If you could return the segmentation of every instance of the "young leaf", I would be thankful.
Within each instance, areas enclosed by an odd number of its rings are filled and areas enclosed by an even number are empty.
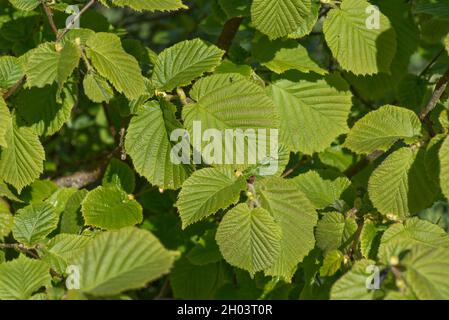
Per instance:
[[[372,174],[369,180],[368,189],[369,196],[374,206],[384,215],[391,215],[402,218],[418,212],[430,206],[435,198],[435,191],[431,188],[433,184],[429,182],[424,163],[424,155],[423,150],[414,150],[404,147],[394,152],[385,159],[375,170]]]
[[[26,186],[32,183],[43,171],[43,162],[45,158],[45,152],[36,134],[30,128],[22,127],[18,127],[13,118],[8,124],[5,140],[8,147],[0,149],[0,179],[12,185],[20,192]]]
[[[48,266],[44,262],[27,258],[21,254],[18,259],[0,264],[0,300],[24,300],[30,298],[33,293],[45,286],[50,285],[51,279]]]
[[[320,275],[324,277],[334,275],[340,268],[344,260],[344,256],[342,252],[338,250],[332,250],[325,256],[322,267],[320,269]]]
[[[374,296],[375,290],[371,290],[367,288],[367,283],[370,278],[373,274],[370,270],[370,266],[375,266],[375,262],[371,260],[360,260],[355,263],[351,269],[344,275],[332,286],[331,295],[331,300],[372,300]]]
[[[260,199],[262,207],[269,211],[281,229],[282,235],[279,254],[273,265],[269,269],[265,270],[265,274],[276,277],[282,277],[285,281],[290,282],[297,266],[303,259],[313,248],[315,244],[314,233],[314,228],[317,222],[317,215],[314,208],[305,195],[300,192],[294,182],[280,178],[270,178],[257,183],[257,194]]]
[[[302,80],[296,83],[288,80],[280,80],[271,85],[270,92],[274,102],[278,108],[281,116],[280,138],[280,142],[289,146],[292,151],[299,151],[309,154],[322,151],[326,148],[340,135],[349,131],[347,121],[352,104],[350,91],[342,91],[330,85],[324,80],[319,80],[315,82],[311,82]]]
[[[338,249],[345,249],[350,243],[357,229],[357,224],[354,218],[345,218],[344,215],[338,212],[327,212],[318,222],[315,233],[318,247],[327,252]]]
[[[449,300],[449,255],[447,249],[435,249],[419,245],[413,247],[410,252],[401,262],[406,268],[404,275],[405,280],[408,286],[419,299],[426,300]]]
[[[177,87],[185,86],[191,83],[194,79],[199,77],[205,73],[213,71],[220,63],[224,51],[213,45],[208,45],[200,39],[194,39],[181,42],[163,51],[158,57],[153,73],[152,79],[155,85],[159,90],[170,91]]]
[[[100,75],[110,81],[117,91],[124,94],[130,100],[137,98],[145,91],[145,87],[143,77],[139,66],[134,57],[126,53],[123,49],[119,37],[113,34],[100,32],[93,35],[86,41],[86,54],[91,61],[93,66]]]
[[[9,0],[10,3],[16,8],[23,11],[31,11],[38,7],[40,3],[38,0]]]
[[[11,121],[11,116],[8,108],[3,98],[0,98],[0,147],[7,147],[7,142],[5,137]]]
[[[351,181],[345,177],[338,177],[333,180],[325,179],[320,176],[318,172],[314,171],[309,171],[296,177],[292,180],[297,186],[311,202],[316,209],[321,209],[333,204],[338,200],[342,199],[342,195],[351,187]]]
[[[286,0],[282,1],[262,0],[254,0],[251,7],[251,12],[252,22],[257,29],[271,38],[274,39],[289,35],[297,30],[302,25],[304,25],[311,9],[311,0]]]
[[[94,102],[99,103],[104,102],[108,103],[114,96],[113,90],[105,79],[97,74],[90,71],[84,78],[83,83],[84,92],[89,99]]]
[[[161,276],[169,271],[173,263],[175,254],[165,249],[158,240],[157,238],[147,231],[131,227],[127,227],[116,231],[110,231],[102,233],[89,242],[81,251],[72,263],[80,267],[81,272],[80,287],[81,291],[88,293],[95,296],[111,296],[126,290],[141,288],[147,283]]]
[[[78,46],[71,42],[67,42],[62,46],[58,43],[47,42],[41,45],[30,53],[27,60],[27,66],[25,72],[27,76],[27,81],[30,86],[34,86],[42,88],[46,85],[50,85],[56,81],[59,84],[60,88],[78,65],[81,56],[81,52]]]
[[[163,103],[162,108],[157,101],[151,101],[145,105],[141,111],[137,115],[132,118],[128,128],[125,143],[125,149],[132,159],[135,168],[138,173],[143,176],[151,183],[165,189],[178,189],[187,178],[192,170],[190,166],[183,164],[174,164],[171,159],[172,145],[170,138],[172,130],[171,126],[181,128],[181,124],[178,123],[172,111],[168,109],[167,103]]]
[[[14,238],[18,241],[28,246],[36,245],[41,240],[42,240],[56,228],[58,223],[58,217],[55,212],[55,208],[50,204],[44,203],[30,205],[22,209],[18,210],[14,218],[14,224],[12,230]]]
[[[414,143],[421,133],[421,123],[417,115],[412,111],[395,106],[387,105],[369,113],[355,124],[348,134],[344,146],[358,153],[370,153],[378,150],[383,151],[387,151],[397,140],[402,140],[406,143]]]
[[[118,229],[128,226],[132,226],[142,222],[143,218],[142,212],[142,208],[137,201],[129,197],[127,193],[115,185],[104,186],[106,187],[101,186],[89,192],[83,201],[82,206],[82,212],[86,225],[89,225],[109,230]]]
[[[111,3],[116,6],[122,7],[126,6],[138,11],[146,10],[149,11],[169,11],[181,9],[185,9],[188,7],[182,3],[182,0],[110,0],[110,4]],[[109,2],[105,0],[100,0],[103,4],[107,6]]]
[[[391,26],[389,19],[380,11],[376,12],[380,15],[380,21],[375,25],[377,21],[373,21],[374,25],[370,25],[368,8],[372,5],[365,0],[344,0],[339,8],[332,9],[328,14],[323,26],[323,29],[326,41],[334,56],[343,68],[357,75],[362,75],[373,74],[383,72],[389,73],[391,64],[396,51],[396,32]]]
[[[231,168],[206,168],[195,172],[184,182],[176,205],[178,208],[182,222],[182,227],[184,228],[193,223],[199,221],[221,209],[225,209],[239,200],[240,193],[246,186],[246,179],[242,176],[238,177]]]
[[[216,239],[222,254],[226,261],[232,265],[247,270],[251,274],[271,267],[280,253],[282,231],[268,211],[262,208],[249,208],[247,204],[240,204],[226,213],[217,230]]]

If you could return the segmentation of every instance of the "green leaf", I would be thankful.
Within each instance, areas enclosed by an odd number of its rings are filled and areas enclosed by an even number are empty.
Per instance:
[[[43,87],[53,83],[56,81],[59,84],[60,88],[78,65],[81,56],[81,52],[78,46],[71,42],[67,42],[63,45],[49,42],[41,44],[38,48],[32,50],[28,57],[25,72],[27,76],[27,83],[31,86]]]
[[[133,193],[135,188],[135,184],[136,184],[134,171],[124,162],[114,158],[112,158],[104,174],[102,182],[102,185],[113,184],[118,186],[129,194]]]
[[[240,193],[246,186],[246,179],[242,176],[237,176],[231,168],[206,168],[195,172],[184,182],[176,205],[178,208],[182,222],[182,229],[186,228],[190,224],[197,222],[216,212],[221,209],[225,209],[231,205],[235,204],[239,199]]]
[[[424,150],[414,150],[405,147],[397,150],[387,157],[374,171],[369,179],[368,188],[369,196],[375,208],[384,215],[394,216],[402,218],[418,212],[428,207],[433,203],[436,193],[433,189],[426,172],[424,160]]]
[[[387,105],[369,113],[356,123],[349,133],[345,142],[344,146],[357,153],[371,153],[375,151],[387,151],[397,141],[402,140],[406,143],[414,143],[421,134],[421,123],[417,115],[412,111],[395,106]]]
[[[15,202],[22,202],[22,200],[17,197],[4,182],[0,181],[0,196]]]
[[[115,88],[119,92],[124,94],[129,100],[137,98],[145,91],[145,87],[143,77],[139,66],[134,57],[126,53],[123,49],[119,37],[113,34],[100,32],[93,35],[86,42],[86,53],[96,71],[103,77],[107,79]]]
[[[340,268],[344,260],[344,256],[342,252],[338,250],[332,250],[326,255],[324,259],[323,264],[320,269],[320,275],[324,277],[334,275]]]
[[[18,58],[10,56],[2,56],[0,59],[0,89],[5,92],[16,84],[23,76],[23,69],[20,63]]]
[[[440,186],[442,191],[447,200],[448,198],[449,200],[449,137],[446,137],[440,148],[438,155],[439,162],[440,166],[440,178],[439,176]]]
[[[220,64],[224,51],[213,45],[208,45],[200,39],[194,39],[181,42],[165,50],[159,55],[154,68],[152,79],[155,85],[159,90],[170,91],[177,87],[185,86],[189,84],[195,79],[207,72],[211,72]]]
[[[447,249],[436,249],[425,246],[414,246],[411,250],[401,262],[406,268],[404,275],[405,280],[408,286],[417,297],[422,300],[449,300],[449,254]]]
[[[90,71],[84,78],[83,83],[84,92],[89,99],[94,102],[99,103],[104,102],[108,103],[114,96],[113,90],[105,79],[99,75]]]
[[[58,222],[58,217],[55,212],[55,208],[51,204],[45,203],[41,203],[37,204],[32,204],[22,209],[18,210],[14,218],[14,223],[12,231],[15,239],[20,242],[28,246],[32,246],[36,244],[41,240],[42,240],[54,230],[56,229]]]
[[[225,74],[221,75],[214,75],[200,80],[194,85],[190,95],[197,103],[186,106],[183,110],[183,115],[187,128],[192,129],[194,120],[202,121],[203,129],[214,128],[218,129],[235,128],[247,129],[268,128],[276,128],[278,124],[276,110],[274,105],[259,86],[237,74]]]
[[[374,295],[375,290],[367,289],[367,280],[374,274],[369,270],[370,266],[374,266],[375,262],[371,260],[362,260],[356,262],[353,266],[351,270],[344,275],[332,286],[331,293],[331,300],[372,300]]]
[[[267,35],[272,39],[274,39],[289,35],[297,30],[300,26],[304,25],[311,9],[311,0],[286,0],[282,1],[262,0],[254,0],[251,7],[251,12],[252,22],[255,28]]]
[[[64,211],[60,214],[60,232],[62,233],[79,234],[84,224],[81,212],[81,204],[88,192],[88,191],[83,189],[76,192],[68,199],[65,205]]]
[[[300,151],[307,154],[323,151],[340,135],[349,131],[347,121],[352,104],[350,92],[340,90],[332,86],[325,80],[319,80],[312,82],[302,80],[296,83],[288,80],[281,80],[272,84],[270,88],[270,93],[276,106],[278,107],[281,116],[280,137],[280,143],[287,145],[293,151]]]
[[[109,230],[114,229],[119,229],[128,226],[132,226],[141,223],[143,219],[142,208],[138,202],[128,196],[128,194],[115,185],[111,185],[105,187],[101,186],[89,192],[82,203],[82,212],[86,225],[89,225]]]
[[[152,101],[144,105],[143,109],[137,115],[132,118],[128,128],[125,143],[125,149],[132,159],[134,167],[139,174],[143,176],[151,183],[165,189],[178,189],[187,178],[192,170],[191,166],[183,164],[174,164],[171,159],[172,145],[170,138],[173,129],[181,127],[171,110],[168,109],[169,105],[165,102],[160,106],[157,101]]]
[[[303,258],[315,247],[314,228],[317,222],[317,214],[312,205],[305,195],[300,192],[294,182],[280,178],[270,178],[262,181],[256,184],[257,190],[257,194],[260,199],[262,207],[269,211],[274,219],[280,227],[282,232],[282,237],[280,245],[280,251],[272,266],[268,270],[264,270],[266,275],[282,277],[285,281],[290,282],[298,263],[302,262]]]
[[[76,86],[72,84],[64,86],[61,91],[55,86],[47,86],[43,88],[37,88],[25,89],[20,92],[17,98],[17,111],[27,126],[32,128],[38,135],[51,136],[60,130],[64,124],[68,122],[71,118],[72,110],[76,104],[77,97]],[[60,95],[61,101],[56,100],[57,95]]]
[[[257,208],[251,209],[245,204],[240,204],[226,213],[217,230],[216,239],[222,254],[226,261],[232,265],[245,270],[249,271],[252,275],[256,272],[266,269],[272,266],[276,260],[280,252],[281,244],[282,231],[268,211],[262,208]]]
[[[289,70],[297,70],[304,73],[314,72],[322,75],[327,73],[327,71],[323,69],[314,61],[310,57],[306,48],[294,40],[279,40],[270,41],[267,37],[263,36],[258,38],[252,46],[252,53],[255,59],[257,59],[260,63],[276,73],[280,74]]]
[[[250,16],[250,12],[251,4],[252,0],[218,0],[218,2],[223,10],[229,18],[238,17],[245,17]]]
[[[449,34],[448,34],[445,39],[444,41],[446,50],[449,54]]]
[[[338,200],[342,199],[342,195],[352,186],[350,180],[345,177],[338,177],[332,180],[322,178],[318,172],[314,171],[309,171],[298,176],[293,179],[297,186],[311,202],[316,209],[321,209],[334,204]]]
[[[338,212],[327,212],[318,222],[315,233],[318,247],[327,253],[333,250],[340,249],[344,249],[349,246],[357,229],[357,224],[354,218],[345,218],[344,215]]]
[[[86,236],[69,234],[58,234],[47,243],[40,254],[40,258],[50,266],[54,270],[60,274],[64,274],[67,267],[75,257],[79,255],[81,251],[89,242],[91,238]]]
[[[384,263],[388,263],[390,258],[391,257],[398,254],[402,251],[409,249],[416,245],[425,245],[434,248],[444,248],[447,250],[449,247],[449,235],[440,227],[427,221],[415,217],[406,220],[402,223],[397,223],[390,226],[384,233],[381,240],[381,244],[379,250],[379,257]]]
[[[83,249],[72,263],[80,268],[80,290],[95,296],[111,296],[126,290],[141,288],[147,283],[158,278],[169,271],[173,263],[175,253],[167,250],[163,247],[156,237],[149,232],[131,227],[127,227],[116,231],[110,231],[102,233],[89,242]]]
[[[376,226],[376,224],[372,221],[367,220],[364,223],[360,236],[360,249],[363,256],[368,259],[377,255],[377,248],[379,244],[380,240],[380,230]]]
[[[369,13],[366,13],[367,8],[372,5],[365,0],[344,0],[339,8],[332,9],[328,14],[323,26],[323,29],[326,41],[334,56],[338,61],[343,69],[350,71],[357,75],[367,75],[382,72],[389,73],[391,64],[396,52],[396,31],[392,28],[388,18],[383,13],[379,12],[380,16],[379,25],[368,28]]]
[[[418,0],[416,4],[415,10],[416,11],[414,12],[427,14],[436,16],[437,17],[447,20],[449,19],[449,2],[446,0],[441,0],[437,1],[433,0]]]
[[[0,240],[1,240],[9,235],[13,226],[14,220],[13,221],[13,216],[10,212],[10,209],[8,204],[1,197],[0,199]]]
[[[18,127],[14,120],[8,122],[8,128],[5,137],[6,143],[8,147],[0,149],[0,179],[14,186],[18,192],[38,178],[43,171],[43,162],[45,158],[45,153],[37,135],[30,128],[22,127]]]
[[[0,264],[0,300],[24,300],[30,298],[32,294],[42,287],[50,285],[51,279],[48,266],[44,262],[27,258],[21,254],[18,259]]]
[[[38,7],[40,3],[38,0],[9,0],[10,3],[16,8],[23,11],[31,11]]]
[[[126,6],[138,11],[146,10],[147,11],[169,11],[189,8],[181,2],[183,0],[110,0],[110,4],[111,3],[116,6],[122,7]],[[109,3],[105,0],[100,0],[106,7]]]
[[[298,39],[303,37],[311,33],[314,27],[318,20],[320,7],[320,2],[318,1],[312,0],[311,6],[311,10],[307,15],[304,21],[304,23],[301,23],[297,29],[292,33],[288,34],[288,38]]]
[[[4,98],[0,98],[0,147],[7,147],[7,142],[5,136],[6,138],[7,131],[9,127],[9,123],[11,122],[11,116],[8,107],[3,99]]]

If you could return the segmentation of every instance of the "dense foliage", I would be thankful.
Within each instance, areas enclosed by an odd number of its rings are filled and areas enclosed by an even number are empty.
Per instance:
[[[449,106],[447,86],[449,79],[449,0],[143,0],[0,0],[0,195],[0,299],[163,299],[449,299]],[[220,136],[231,130],[267,131],[271,140],[252,149],[252,135],[245,135],[242,144],[247,152],[240,163],[234,157],[234,146],[222,143]],[[262,151],[272,150],[269,157],[255,157]],[[194,137],[198,130],[203,139],[184,139]],[[182,151],[188,156],[175,161]]]

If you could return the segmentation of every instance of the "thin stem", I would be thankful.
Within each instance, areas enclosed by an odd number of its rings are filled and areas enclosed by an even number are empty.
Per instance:
[[[441,56],[445,51],[445,47],[438,52],[438,53],[427,65],[422,71],[419,75],[419,77],[421,77],[425,75],[436,62]]]
[[[430,112],[434,109],[441,98],[446,89],[449,79],[449,68],[444,75],[440,78],[436,85],[435,89],[431,98],[429,102],[426,106],[420,113],[419,117],[420,117],[421,121],[425,122],[424,121]]]
[[[50,26],[55,36],[58,36],[58,29],[53,19],[53,14],[52,10],[48,7],[44,0],[42,0],[40,1],[43,7],[44,11],[46,15]]]
[[[63,37],[70,29],[81,17],[95,2],[97,0],[90,0],[80,11],[66,27],[57,37],[57,41],[61,40]]]

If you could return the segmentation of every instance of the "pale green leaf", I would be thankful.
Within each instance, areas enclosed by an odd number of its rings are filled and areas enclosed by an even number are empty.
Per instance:
[[[324,208],[333,204],[338,200],[342,199],[342,195],[350,188],[351,184],[350,180],[345,177],[338,177],[332,180],[322,178],[318,172],[314,171],[308,171],[310,172],[303,173],[292,179],[296,184],[297,186],[311,202],[315,208],[320,209]]]
[[[327,212],[318,222],[315,232],[316,239],[318,247],[327,252],[338,249],[344,249],[349,246],[357,229],[357,224],[354,218],[347,218],[342,214],[338,212]]]
[[[448,200],[449,198],[449,137],[446,137],[441,145],[438,155],[439,162],[440,168],[440,176],[439,178],[441,189],[444,195]],[[435,167],[431,168],[435,170]]]
[[[405,217],[418,212],[428,207],[433,203],[436,193],[433,189],[426,172],[424,161],[424,155],[423,150],[414,150],[405,147],[397,150],[387,157],[374,171],[369,179],[368,188],[369,196],[375,208],[384,215],[400,217]]]
[[[272,39],[274,39],[289,35],[297,30],[301,26],[305,24],[312,8],[310,0],[285,0],[281,1],[265,0],[254,0],[251,7],[251,16],[254,27],[263,33],[268,35]]]
[[[83,83],[84,92],[89,99],[94,102],[99,103],[104,102],[108,103],[114,96],[113,90],[104,78],[97,74],[90,71],[84,78]]]
[[[11,214],[9,206],[6,201],[4,201],[1,197],[0,199],[0,240],[8,236],[12,229],[14,220],[13,219],[13,215]]]
[[[116,6],[122,7],[126,6],[138,11],[146,10],[147,11],[169,11],[181,9],[185,9],[188,7],[182,3],[182,0],[110,0],[110,2],[104,0],[100,0],[103,4],[107,5],[111,3]]]
[[[97,296],[111,296],[126,290],[141,288],[147,283],[158,278],[169,271],[173,263],[175,254],[165,249],[156,237],[149,232],[131,227],[127,227],[116,231],[110,231],[102,233],[89,242],[72,262],[73,265],[79,266],[81,275],[80,284],[81,291]]]
[[[73,259],[79,255],[81,251],[89,242],[91,238],[84,236],[80,235],[66,234],[58,234],[47,243],[40,254],[41,260],[45,262],[54,270],[60,274],[64,274],[68,265],[70,264]]]
[[[314,27],[318,20],[320,7],[320,2],[315,0],[312,0],[311,6],[311,10],[307,15],[304,21],[304,23],[301,23],[297,29],[293,32],[288,35],[289,38],[298,39],[303,37],[311,33]]]
[[[22,66],[19,62],[18,58],[10,56],[2,56],[0,59],[0,88],[2,91],[6,91],[16,84],[23,76],[23,70]]]
[[[105,187],[101,186],[89,192],[88,194],[82,203],[82,212],[86,225],[89,225],[109,230],[114,229],[119,229],[128,226],[132,226],[141,223],[143,219],[142,208],[138,202],[128,196],[128,194],[115,185],[111,185]]]
[[[270,178],[262,181],[256,184],[257,191],[262,207],[269,211],[281,229],[282,235],[279,254],[274,263],[269,269],[265,270],[266,275],[282,277],[285,281],[290,282],[293,275],[296,270],[296,267],[315,246],[314,229],[317,222],[317,214],[313,206],[303,193],[299,191],[294,182],[280,178]]]
[[[11,121],[11,116],[8,107],[3,99],[4,98],[0,98],[0,147],[7,147],[6,134],[9,127],[9,125]]]
[[[146,178],[151,183],[165,189],[178,189],[187,178],[192,170],[191,166],[183,164],[174,164],[171,158],[171,154],[173,146],[170,140],[170,136],[173,130],[181,127],[167,104],[163,102],[161,106],[155,101],[151,101],[145,105],[138,115],[132,118],[128,128],[125,143],[125,149],[133,161],[133,165],[138,173]]]
[[[206,72],[211,72],[220,64],[224,51],[213,45],[208,45],[200,39],[194,39],[181,42],[165,50],[159,55],[154,68],[152,79],[155,85],[159,90],[170,91],[177,87],[185,86],[191,83],[194,79],[199,77]]]
[[[18,192],[38,178],[43,171],[43,162],[45,158],[45,153],[37,135],[30,128],[22,127],[18,127],[14,120],[9,121],[7,132],[5,138],[8,147],[0,149],[0,179],[10,184],[16,188]]]
[[[333,250],[329,252],[328,252],[324,259],[323,264],[320,269],[320,275],[325,277],[334,275],[340,268],[344,260],[344,256],[342,252],[338,250]]]
[[[362,75],[373,74],[383,72],[389,73],[391,63],[395,55],[397,45],[396,40],[396,32],[391,26],[389,19],[379,10],[380,18],[379,25],[367,26],[370,14],[365,11],[372,5],[365,0],[344,0],[339,8],[332,9],[328,14],[324,22],[323,29],[326,41],[334,56],[343,68],[357,75]]]
[[[44,262],[27,258],[21,254],[18,259],[0,264],[0,300],[22,300],[30,298],[32,294],[42,287],[50,285],[51,279],[48,266]]]
[[[347,91],[342,91],[332,86],[326,80],[320,80],[312,82],[302,80],[298,82],[294,82],[287,80],[281,80],[274,83],[270,88],[270,93],[275,103],[279,110],[281,118],[280,135],[280,142],[289,146],[292,151],[300,151],[307,154],[323,151],[340,135],[349,131],[347,121],[352,104],[351,97],[351,93]]]
[[[32,50],[28,57],[25,72],[27,76],[27,83],[31,86],[42,87],[53,83],[56,81],[61,87],[67,79],[78,65],[81,56],[81,52],[78,46],[71,42],[66,42],[64,45],[47,42]]]
[[[93,66],[100,75],[108,80],[115,88],[119,92],[124,94],[130,100],[139,97],[145,90],[145,86],[142,74],[139,66],[134,57],[126,53],[123,49],[119,37],[113,34],[100,32],[93,35],[86,41],[86,54],[91,61]]]
[[[404,275],[404,278],[408,286],[417,297],[422,300],[449,300],[449,254],[447,249],[436,249],[425,246],[414,246],[409,253],[401,262],[406,268]]]
[[[51,232],[56,229],[58,222],[58,217],[55,212],[55,208],[51,204],[45,203],[38,204],[32,204],[22,209],[18,210],[14,218],[14,224],[12,230],[14,238],[18,241],[28,246],[34,245],[45,238]]]
[[[417,115],[412,111],[395,106],[387,105],[369,113],[357,122],[350,131],[345,142],[344,146],[358,153],[371,153],[375,151],[386,151],[397,141],[402,140],[406,143],[414,143],[421,134],[421,123]]]
[[[276,260],[280,252],[282,232],[280,228],[268,211],[262,208],[249,208],[247,204],[240,204],[226,213],[217,230],[216,239],[222,254],[226,261],[232,265],[250,272],[250,274],[266,269],[272,266]]]
[[[239,200],[240,193],[246,186],[246,179],[242,176],[237,176],[231,168],[206,168],[195,172],[184,182],[176,205],[178,208],[182,222],[182,227],[184,228],[193,223],[199,221],[221,209],[225,209]]]
[[[375,262],[371,260],[362,260],[356,262],[353,266],[351,270],[349,271],[339,279],[335,283],[332,287],[331,292],[331,300],[372,300],[374,296],[375,290],[367,289],[367,283],[371,276],[373,276],[373,272],[370,271],[370,266],[374,266]]]
[[[31,11],[38,7],[40,3],[38,0],[9,0],[10,3],[16,8],[23,11]]]
[[[294,40],[279,40],[270,41],[267,37],[263,36],[256,40],[252,47],[252,54],[256,60],[274,72],[280,74],[289,70],[296,70],[305,73],[314,72],[320,74],[325,74],[328,72],[322,68],[310,57],[306,48]]]

